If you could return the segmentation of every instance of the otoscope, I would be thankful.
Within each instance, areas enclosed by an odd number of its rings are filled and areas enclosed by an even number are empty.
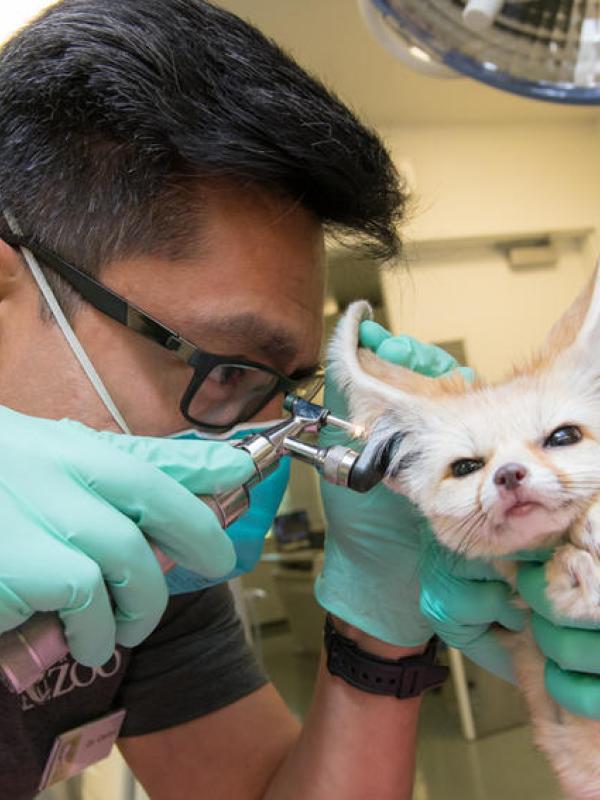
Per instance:
[[[289,455],[315,467],[326,481],[359,492],[366,492],[383,479],[388,465],[388,455],[379,448],[370,447],[368,442],[360,452],[341,445],[322,447],[298,438],[304,433],[313,433],[328,425],[345,430],[355,439],[364,435],[361,428],[332,414],[327,408],[289,394],[283,403],[290,416],[262,433],[250,435],[233,445],[245,450],[252,457],[255,467],[255,474],[242,486],[218,495],[199,495],[200,499],[212,509],[223,528],[227,528],[248,509],[250,502],[250,489],[274,472],[283,456]],[[59,617],[54,613],[36,613],[26,623],[0,636],[0,680],[12,693],[21,693],[39,681],[51,666],[65,657],[69,649]],[[155,546],[154,551],[164,573],[177,566]]]

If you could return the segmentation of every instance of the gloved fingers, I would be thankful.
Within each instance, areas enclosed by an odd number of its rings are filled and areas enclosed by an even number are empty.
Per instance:
[[[423,516],[420,528],[420,544],[422,552],[422,557],[420,565],[422,571],[426,576],[435,575],[442,581],[446,575],[458,579],[482,581],[504,581],[503,577],[498,573],[491,562],[478,558],[467,559],[462,555],[449,549],[441,544],[436,540],[427,520]]]
[[[64,626],[65,634],[71,653],[76,661],[86,666],[95,667],[100,666],[110,659],[115,649],[116,623],[100,569],[90,559],[85,574],[80,570],[78,574],[78,585],[74,587],[69,605],[57,609]]]
[[[391,333],[378,323],[372,320],[363,320],[359,326],[359,342],[362,347],[367,347],[375,353],[383,341],[391,337]]]
[[[3,582],[0,576],[0,634],[4,632],[20,626],[35,612],[28,603],[7,585]]]
[[[504,628],[510,631],[517,632],[522,631],[528,619],[528,612],[516,605],[512,593],[508,592],[504,597],[499,599],[499,607],[496,621]]]
[[[435,633],[449,646],[458,649],[473,661],[487,670],[508,681],[516,683],[509,651],[503,646],[497,633],[487,624],[467,624],[446,620],[430,619]]]
[[[4,571],[3,584],[9,584],[11,591],[28,604],[32,611],[58,612],[64,624],[67,641],[75,659],[81,663],[90,666],[99,666],[108,661],[114,651],[115,641],[115,621],[101,571],[98,565],[82,553],[62,542],[54,541],[50,537],[43,548],[33,548],[25,568],[18,571],[12,568],[10,578]],[[3,628],[7,627],[3,618]]]
[[[481,559],[468,559],[445,550],[443,555],[436,554],[434,564],[436,571],[446,572],[457,579],[480,581],[492,581],[497,582],[503,580],[492,564]]]
[[[469,645],[464,648],[463,652],[469,659],[490,672],[510,683],[517,684],[510,651],[501,643],[500,639],[493,630],[488,630]]]
[[[359,327],[359,342],[361,346],[367,347],[383,359],[403,366],[431,377],[439,377],[457,369],[466,381],[472,383],[475,379],[475,373],[472,368],[461,366],[450,354],[434,345],[425,344],[407,335],[393,337],[387,330],[377,323],[371,320],[364,320]]]
[[[543,548],[545,549],[520,550],[505,556],[498,556],[499,560],[534,562],[544,562],[550,558],[553,553],[553,549]]]
[[[447,352],[436,346],[423,343],[407,335],[386,338],[377,348],[376,355],[384,360],[406,367],[416,372],[433,378],[441,376],[455,369],[459,366],[457,361]]]
[[[421,603],[420,608],[423,614],[430,624],[437,635],[449,646],[462,650],[468,647],[483,636],[489,629],[489,624],[484,623],[478,624],[473,624],[459,623],[454,620],[433,616],[429,613],[427,608]]]
[[[176,481],[146,462],[133,458],[111,447],[106,463],[95,461],[80,466],[81,476],[89,488],[128,517],[172,559],[178,564],[199,573],[209,579],[217,579],[229,574],[235,565],[236,557],[232,542],[219,525],[216,517],[209,507]]]
[[[474,370],[469,367],[461,366],[457,368],[459,372],[468,383],[474,383],[476,375]]]
[[[84,554],[60,541],[51,539],[49,534],[43,548],[32,548],[25,569],[17,571],[13,568],[11,577],[3,576],[5,584],[9,584],[11,590],[28,604],[33,611],[57,611],[62,619],[69,647],[75,659],[86,666],[100,666],[108,661],[115,649],[115,622],[110,602],[100,567]]]
[[[114,585],[110,586],[111,592],[116,601],[115,617],[116,625],[116,642],[127,647],[134,647],[141,643],[157,626],[167,606],[169,597],[168,588],[165,580],[159,569],[159,575],[156,580],[146,584],[138,583],[135,587],[130,584],[122,590]]]
[[[207,494],[223,492],[242,485],[254,474],[255,468],[252,459],[247,452],[226,442],[180,440],[155,437],[138,437],[104,431],[97,433],[98,439],[134,457],[152,465],[182,485],[194,494]],[[131,471],[137,466],[132,460]]]
[[[100,666],[109,660],[115,649],[115,622],[110,602],[100,569],[93,561],[75,550],[56,543],[56,547],[60,549],[60,573],[52,569],[52,551],[46,550],[41,559],[38,554],[32,551],[28,573],[10,578],[14,586],[9,586],[3,581],[0,587],[1,632],[20,626],[35,612],[57,611],[62,619],[66,638],[74,658],[86,666]]]
[[[600,633],[596,631],[554,625],[548,620],[534,612],[531,616],[531,627],[536,642],[546,657],[552,660],[562,670],[570,670],[585,673],[600,674]]]
[[[110,592],[115,601],[116,641],[127,647],[134,647],[144,640],[157,626],[167,606],[169,597],[167,585],[157,560],[149,545],[144,542],[146,551],[140,561],[132,562],[131,568],[125,572],[120,582],[109,581]]]
[[[525,563],[519,567],[517,575],[517,590],[528,605],[538,614],[555,625],[591,630],[600,629],[600,622],[589,619],[570,619],[554,611],[552,604],[546,594],[545,564],[533,563]]]
[[[509,587],[501,581],[477,581],[458,579],[452,575],[441,575],[432,580],[422,574],[420,602],[422,611],[429,619],[444,623],[449,622],[457,627],[483,625],[487,628],[492,622],[497,622],[509,630],[521,630],[525,623],[526,613],[513,604]]]
[[[545,683],[546,689],[553,699],[561,706],[576,715],[590,718],[596,720],[600,720],[600,677],[586,673],[563,670],[551,660],[547,660],[545,666]]]
[[[80,496],[63,513],[59,537],[65,539],[98,565],[116,606],[115,611],[117,642],[129,647],[137,645],[156,627],[166,607],[168,600],[168,591],[159,563],[148,542],[138,527],[127,517],[104,501],[87,492],[80,492]]]

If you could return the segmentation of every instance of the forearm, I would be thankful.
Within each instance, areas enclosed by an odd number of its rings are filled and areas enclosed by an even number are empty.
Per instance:
[[[399,700],[393,697],[375,695],[356,689],[341,679],[330,675],[322,658],[312,705],[299,738],[273,779],[263,800],[402,800],[410,800],[412,792],[420,698]],[[392,647],[346,627],[340,631],[360,644],[364,650],[389,658],[398,658],[422,652],[424,648],[408,648]]]

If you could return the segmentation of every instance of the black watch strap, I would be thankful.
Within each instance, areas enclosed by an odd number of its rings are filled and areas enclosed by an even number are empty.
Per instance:
[[[364,651],[353,641],[340,634],[335,628],[328,614],[325,623],[324,640],[327,657],[327,668],[332,675],[340,677],[354,687],[373,694],[393,696],[399,699],[415,697],[428,689],[441,686],[448,676],[449,668],[435,664],[437,649],[437,637],[432,638],[423,654],[396,659],[386,659]]]

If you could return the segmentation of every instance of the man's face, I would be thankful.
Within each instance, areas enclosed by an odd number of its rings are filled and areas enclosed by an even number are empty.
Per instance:
[[[101,281],[205,351],[261,362],[288,375],[310,367],[318,361],[322,331],[322,309],[324,286],[324,252],[322,228],[312,215],[294,202],[254,188],[242,189],[226,182],[214,182],[206,193],[206,207],[199,225],[198,255],[180,263],[147,256],[112,263],[102,272]],[[131,430],[138,435],[162,435],[191,426],[180,414],[179,403],[191,376],[191,369],[165,350],[85,304],[75,315],[74,329]],[[96,428],[117,428],[66,346],[56,340],[61,335],[57,326],[37,319],[30,319],[30,342],[45,338],[47,362],[36,371],[40,381],[36,402],[8,402],[22,411],[50,417],[70,416]],[[275,398],[255,419],[272,419],[281,415],[282,396]],[[22,360],[31,365],[24,388],[35,382],[35,356]],[[34,305],[21,303],[21,316],[28,306],[30,317]]]

